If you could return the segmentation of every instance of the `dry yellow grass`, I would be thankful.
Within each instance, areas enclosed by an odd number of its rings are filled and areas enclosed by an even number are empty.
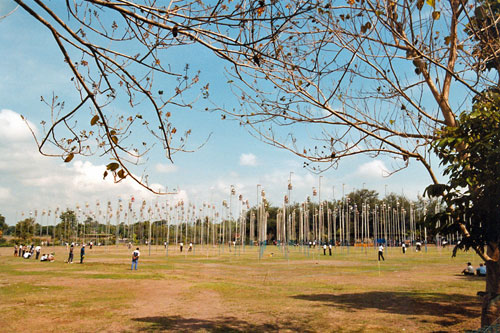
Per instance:
[[[123,246],[88,249],[84,265],[77,264],[79,251],[75,250],[75,264],[65,264],[66,248],[55,248],[57,262],[47,263],[13,257],[11,248],[0,248],[0,325],[2,332],[126,332],[149,331],[193,332],[457,332],[479,327],[480,301],[475,292],[484,289],[484,280],[474,277],[465,277],[458,274],[468,260],[479,261],[470,253],[463,253],[453,260],[449,249],[429,248],[429,252],[417,253],[410,251],[404,256],[398,249],[389,249],[385,261],[379,264],[373,249],[336,249],[333,256],[324,256],[320,249],[301,252],[299,248],[291,248],[287,256],[277,247],[267,247],[262,260],[258,260],[258,249],[250,247],[236,252],[228,252],[228,248],[196,248],[194,253],[179,253],[177,248],[169,247],[168,258],[163,247],[153,247],[149,257],[147,247],[142,247],[138,271],[130,271],[131,251]]]

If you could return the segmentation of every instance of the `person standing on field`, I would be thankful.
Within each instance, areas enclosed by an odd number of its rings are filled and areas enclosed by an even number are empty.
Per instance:
[[[378,260],[379,262],[381,257],[384,262],[385,260],[385,259],[383,255],[384,248],[382,244],[380,244],[378,251]]]
[[[35,249],[36,254],[36,258],[34,259],[38,260],[41,252],[41,246],[39,245],[37,245]]]
[[[83,244],[81,248],[80,255],[80,264],[83,264],[83,262],[85,254],[85,244]]]
[[[132,257],[132,261],[131,270],[135,269],[136,270],[137,270],[138,262],[140,255],[139,247],[137,247],[136,250],[133,251]]]
[[[73,243],[72,243],[69,249],[69,254],[67,262],[72,264],[73,262],[73,255],[74,247]]]

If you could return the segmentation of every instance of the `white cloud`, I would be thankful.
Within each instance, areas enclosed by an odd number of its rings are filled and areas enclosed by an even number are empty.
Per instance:
[[[32,135],[26,123],[19,114],[11,110],[6,109],[2,109],[0,112],[0,139],[11,142],[14,141],[27,141],[32,139]],[[27,121],[30,127],[34,130],[35,134],[37,134],[36,128],[33,123]]]
[[[11,195],[11,190],[9,188],[1,187],[0,188],[0,200],[4,201],[8,201],[10,199]]]
[[[256,166],[257,164],[257,159],[255,155],[251,153],[246,154],[244,153],[240,155],[240,162],[239,160],[240,165],[245,166]]]
[[[138,200],[151,200],[155,195],[132,180],[129,176],[119,184],[115,184],[111,175],[103,180],[103,173],[106,168],[105,164],[98,164],[90,160],[81,161],[78,156],[70,163],[63,163],[61,158],[45,157],[38,153],[36,146],[30,132],[18,113],[8,110],[0,110],[0,154],[2,158],[0,162],[0,171],[2,182],[0,189],[0,200],[8,199],[10,205],[2,207],[1,213],[6,216],[9,224],[15,223],[15,217],[21,212],[36,209],[54,209],[58,207],[75,207],[78,203],[81,207],[87,202],[92,206],[98,200],[102,202],[109,201],[116,205],[119,198],[127,200],[133,195]],[[164,186],[157,184],[151,184],[151,189],[165,191]]]
[[[166,164],[158,163],[155,165],[155,169],[157,172],[164,173],[173,173],[177,172],[178,168],[176,165],[172,164]]]
[[[357,175],[361,177],[370,177],[381,178],[386,177],[388,176],[390,172],[389,171],[385,165],[381,160],[374,160],[363,164],[359,166],[356,172]]]

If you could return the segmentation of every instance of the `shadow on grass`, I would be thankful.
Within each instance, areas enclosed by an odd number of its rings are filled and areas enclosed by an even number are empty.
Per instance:
[[[361,293],[331,294],[296,295],[291,298],[309,301],[320,302],[344,311],[371,310],[408,316],[416,316],[423,315],[436,316],[442,318],[437,323],[443,326],[449,326],[454,325],[467,319],[477,319],[480,315],[481,304],[478,297],[457,294],[402,292],[384,292],[374,291]]]
[[[153,317],[134,318],[133,321],[144,323],[148,323],[149,325],[140,329],[140,331],[151,332],[166,330],[176,332],[194,332],[198,331],[207,332],[260,332],[279,331],[280,326],[273,324],[255,324],[233,317],[220,317],[211,319],[186,318],[179,316],[157,316]],[[292,327],[288,324],[282,324],[293,331],[312,332],[300,327]]]

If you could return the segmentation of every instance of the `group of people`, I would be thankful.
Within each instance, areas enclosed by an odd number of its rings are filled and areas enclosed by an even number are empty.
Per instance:
[[[328,246],[325,244],[323,244],[323,253],[326,257],[326,251],[328,247],[329,252],[329,256],[332,256],[332,246],[330,243]]]
[[[480,263],[478,268],[476,269],[474,269],[474,268],[470,262],[469,263],[468,261],[467,266],[462,272],[463,275],[467,275],[472,276],[476,275],[479,276],[486,276],[486,266],[482,263]]]
[[[40,257],[41,251],[41,246],[39,245],[36,246],[32,244],[28,246],[29,245],[24,245],[22,244],[18,246],[17,243],[14,247],[14,256],[17,257],[21,257],[25,259],[29,259],[33,257],[37,260],[40,258],[40,261],[47,261],[51,262],[54,261],[54,253],[44,254]]]
[[[193,244],[194,243],[190,242],[188,248],[188,252],[191,252],[193,249]],[[179,248],[180,252],[183,252],[183,248],[184,246],[183,242],[180,242],[179,244]]]
[[[71,244],[69,247],[69,251],[68,258],[66,262],[71,264],[73,263],[74,253],[74,249],[75,245],[76,244],[72,243]],[[82,246],[80,250],[80,264],[83,264],[84,259],[85,255],[85,244],[82,244]]]

